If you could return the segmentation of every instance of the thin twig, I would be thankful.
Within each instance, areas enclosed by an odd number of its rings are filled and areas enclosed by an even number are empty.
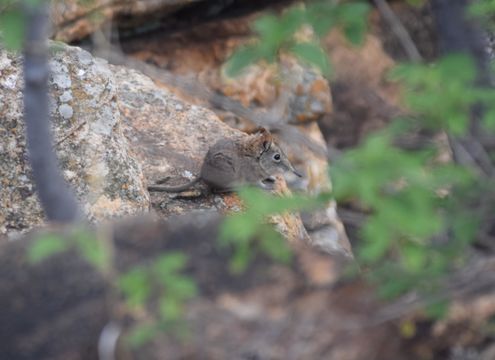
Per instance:
[[[85,120],[75,126],[70,130],[57,142],[55,146],[57,147],[66,140],[70,137],[86,124],[88,122]]]
[[[393,11],[389,5],[386,0],[374,0],[375,5],[377,6],[378,10],[383,17],[389,24],[392,30],[399,40],[409,59],[414,62],[421,62],[422,58],[414,42],[406,29],[400,20]]]

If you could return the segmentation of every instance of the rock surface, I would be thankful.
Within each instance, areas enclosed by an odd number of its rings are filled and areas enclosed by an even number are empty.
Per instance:
[[[351,45],[339,31],[333,31],[325,38],[324,45],[330,58],[336,76],[331,83],[333,99],[333,113],[320,119],[319,123],[329,145],[340,149],[357,145],[365,136],[374,131],[383,128],[400,110],[399,102],[401,93],[398,84],[387,81],[388,72],[395,66],[395,62],[384,50],[379,38],[371,33],[366,36],[362,45],[358,47]]]
[[[54,29],[53,38],[59,40],[68,42],[81,39],[91,34],[96,30],[113,19],[118,19],[123,17],[134,18],[137,16],[142,16],[142,21],[148,21],[156,17],[175,10],[187,4],[199,0],[93,0],[89,1],[69,0],[57,0],[53,2],[51,19],[54,25]]]
[[[131,55],[145,61],[177,74],[186,75],[194,74],[202,84],[240,102],[245,106],[266,110],[277,110],[282,124],[286,123],[297,124],[300,131],[304,133],[313,142],[325,148],[325,141],[316,123],[319,118],[332,111],[332,98],[327,80],[315,69],[302,65],[291,58],[284,57],[279,64],[272,65],[260,64],[252,65],[238,77],[232,78],[225,76],[222,67],[236,47],[250,40],[249,24],[256,15],[203,24],[171,35],[163,34],[154,34],[144,40],[138,37],[121,45]],[[344,229],[336,211],[336,203],[329,203],[327,208],[317,213],[305,214],[303,221],[309,233],[312,244],[329,253],[352,256],[351,248]],[[330,189],[327,160],[294,142],[278,138],[282,145],[296,167],[306,175],[302,181],[289,181],[289,187],[314,194]],[[231,126],[243,130],[253,129],[254,125],[231,113],[215,109],[222,120]]]
[[[188,182],[199,174],[202,162],[209,147],[222,138],[240,139],[248,135],[240,131],[232,128],[220,121],[212,111],[196,105],[187,104],[165,89],[159,88],[147,77],[131,70],[120,67],[113,67],[119,86],[118,104],[122,115],[126,134],[143,166],[144,174],[150,184],[165,177],[170,177],[170,184],[176,185]],[[180,194],[168,193],[152,193],[153,207],[165,217],[197,210],[216,211],[223,213],[240,210],[242,206],[236,194],[219,195],[209,194],[204,186],[201,192],[193,191]],[[299,241],[307,237],[305,229],[297,215],[277,218],[277,228],[289,240]]]
[[[157,87],[148,77],[129,69],[111,66],[78,48],[64,46],[55,51],[51,65],[52,70],[51,85],[53,127],[57,152],[64,175],[71,184],[90,219],[96,220],[147,211],[151,204],[145,185],[168,175],[180,183],[197,174],[204,156],[211,145],[222,137],[239,138],[247,135],[222,123],[213,112],[199,106],[187,104],[165,89]],[[2,161],[2,188],[0,200],[5,206],[0,209],[2,233],[24,230],[42,223],[42,214],[31,182],[25,154],[24,128],[22,122],[21,87],[19,61],[6,53],[2,53],[0,83],[2,87],[1,96],[17,101],[3,101],[1,131],[4,136],[0,142]],[[240,210],[242,205],[236,195],[180,196],[173,194],[155,194],[153,200],[156,209],[165,217],[197,210],[217,211],[223,213]],[[276,226],[287,239],[297,241],[308,237],[298,215],[278,217]]]
[[[91,220],[106,218],[145,211],[149,209],[149,198],[144,185],[144,179],[139,162],[130,154],[128,143],[121,130],[121,116],[115,100],[117,96],[117,87],[114,76],[105,62],[95,59],[88,53],[78,48],[64,46],[54,50],[51,64],[50,93],[55,147],[64,176],[76,193],[86,213]],[[32,182],[26,155],[22,103],[22,74],[20,58],[0,50],[0,171],[2,175],[0,186],[0,233],[25,230],[42,223],[43,217]]]

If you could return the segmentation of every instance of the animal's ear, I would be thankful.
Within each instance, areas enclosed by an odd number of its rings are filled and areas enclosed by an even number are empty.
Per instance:
[[[261,148],[261,153],[262,153],[269,150],[272,144],[273,140],[273,138],[270,132],[263,127],[259,127],[257,130],[256,135],[256,142]]]

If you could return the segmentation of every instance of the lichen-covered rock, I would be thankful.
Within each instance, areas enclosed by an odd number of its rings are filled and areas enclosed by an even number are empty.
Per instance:
[[[91,34],[103,24],[115,18],[118,19],[125,16],[129,19],[134,19],[138,16],[142,16],[141,21],[148,21],[152,18],[177,9],[187,4],[198,0],[93,0],[89,1],[71,0],[57,0],[53,2],[51,17],[54,25],[54,30],[53,37],[58,40],[65,41],[71,41],[83,38]]]
[[[54,143],[63,174],[75,192],[89,218],[95,220],[145,211],[149,208],[149,202],[140,165],[130,153],[128,143],[121,130],[120,123],[121,119],[116,100],[117,88],[114,77],[105,62],[95,59],[88,53],[78,48],[59,46],[52,53],[50,87],[50,106],[53,123]],[[21,61],[19,57],[0,50],[0,201],[0,233],[23,230],[43,222],[43,217],[32,181],[26,154],[24,131],[22,99],[22,78]]]

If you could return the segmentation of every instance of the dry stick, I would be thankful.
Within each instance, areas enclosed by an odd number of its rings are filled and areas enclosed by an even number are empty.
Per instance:
[[[88,122],[85,120],[75,126],[70,130],[58,141],[57,142],[55,146],[57,147],[66,140],[74,134]]]
[[[400,41],[403,48],[410,60],[414,62],[421,62],[422,58],[414,42],[406,29],[402,23],[390,7],[386,0],[373,0],[383,18],[388,22],[392,30]]]
[[[52,147],[52,137],[50,129],[49,101],[48,96],[48,82],[49,74],[47,41],[48,37],[49,19],[48,2],[42,1],[36,5],[29,1],[23,1],[26,18],[26,32],[23,51],[24,59],[24,115],[26,126],[27,147],[29,152],[29,158],[37,191],[40,201],[48,220],[64,223],[74,222],[82,218],[80,210],[74,195],[68,187],[59,170],[56,155]]]

